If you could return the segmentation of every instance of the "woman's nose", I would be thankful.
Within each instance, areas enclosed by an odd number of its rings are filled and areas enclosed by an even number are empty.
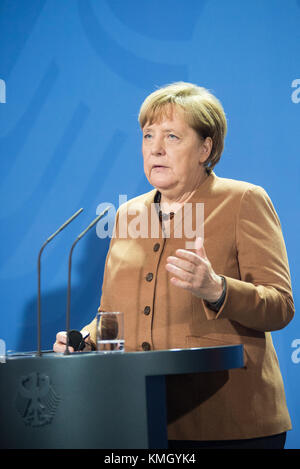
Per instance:
[[[163,142],[163,138],[161,138],[157,137],[153,139],[151,149],[151,153],[154,155],[163,155],[165,152],[164,144]]]

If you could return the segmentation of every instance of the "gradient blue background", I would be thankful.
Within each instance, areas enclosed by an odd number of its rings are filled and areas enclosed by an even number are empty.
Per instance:
[[[0,0],[0,78],[6,82],[6,103],[0,103],[0,221],[1,225],[0,270],[1,305],[0,337],[6,341],[7,350],[36,350],[36,326],[37,254],[42,242],[67,218],[80,207],[86,209],[82,215],[48,246],[42,258],[42,349],[51,349],[57,331],[65,329],[66,294],[68,253],[74,239],[96,215],[97,206],[105,201],[118,206],[119,193],[130,198],[151,189],[143,173],[141,151],[141,136],[137,121],[139,107],[144,98],[157,87],[178,80],[193,82],[208,88],[222,101],[227,115],[229,129],[222,161],[215,169],[216,175],[248,181],[263,186],[270,195],[281,221],[290,263],[296,309],[299,303],[299,196],[299,153],[300,103],[292,102],[292,81],[300,78],[300,1],[294,0],[226,0]],[[71,327],[80,328],[95,315],[100,298],[103,270],[109,239],[100,240],[93,229],[75,249],[72,276],[72,314]],[[289,432],[286,448],[300,448],[300,414],[299,405],[300,365],[292,361],[292,353],[300,359],[291,342],[300,338],[298,312],[294,319],[284,330],[272,334],[285,383],[287,399],[293,423],[293,430]]]

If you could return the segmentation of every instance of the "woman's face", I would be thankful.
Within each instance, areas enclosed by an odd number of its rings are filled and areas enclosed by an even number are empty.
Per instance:
[[[183,117],[183,111],[174,108],[171,115],[163,117],[160,121],[156,121],[150,125],[146,123],[143,129],[143,144],[142,148],[144,161],[144,168],[145,174],[150,184],[162,192],[166,192],[178,197],[196,189],[205,174],[205,170],[203,164],[208,157],[211,149],[210,140],[209,138],[204,141],[185,121]]]

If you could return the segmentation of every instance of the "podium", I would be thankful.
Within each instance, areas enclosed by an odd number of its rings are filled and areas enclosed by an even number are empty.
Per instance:
[[[68,355],[46,352],[40,357],[30,354],[15,354],[7,357],[6,363],[0,364],[0,449],[13,448],[90,449],[97,448],[114,449],[167,448],[167,421],[165,379],[166,375],[177,374],[211,372],[243,367],[243,345],[229,345],[216,347],[151,351],[144,352],[104,353],[99,352],[75,353]]]

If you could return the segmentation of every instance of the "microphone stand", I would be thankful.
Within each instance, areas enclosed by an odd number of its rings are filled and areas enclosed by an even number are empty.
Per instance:
[[[71,247],[69,255],[68,274],[68,283],[67,298],[66,321],[66,334],[67,332],[66,348],[64,354],[69,355],[70,353],[68,348],[69,342],[70,320],[70,315],[71,293],[71,275],[72,257],[74,249],[76,245],[79,241],[99,220],[103,218],[110,208],[111,207],[107,207],[102,213],[95,218],[83,232],[78,235]]]
[[[79,215],[83,211],[83,207],[76,212],[59,228],[45,241],[40,250],[38,256],[38,262],[37,271],[38,275],[37,310],[37,318],[38,336],[37,340],[38,344],[38,349],[36,353],[37,357],[42,355],[41,348],[41,256],[44,249],[49,242],[55,237]]]

